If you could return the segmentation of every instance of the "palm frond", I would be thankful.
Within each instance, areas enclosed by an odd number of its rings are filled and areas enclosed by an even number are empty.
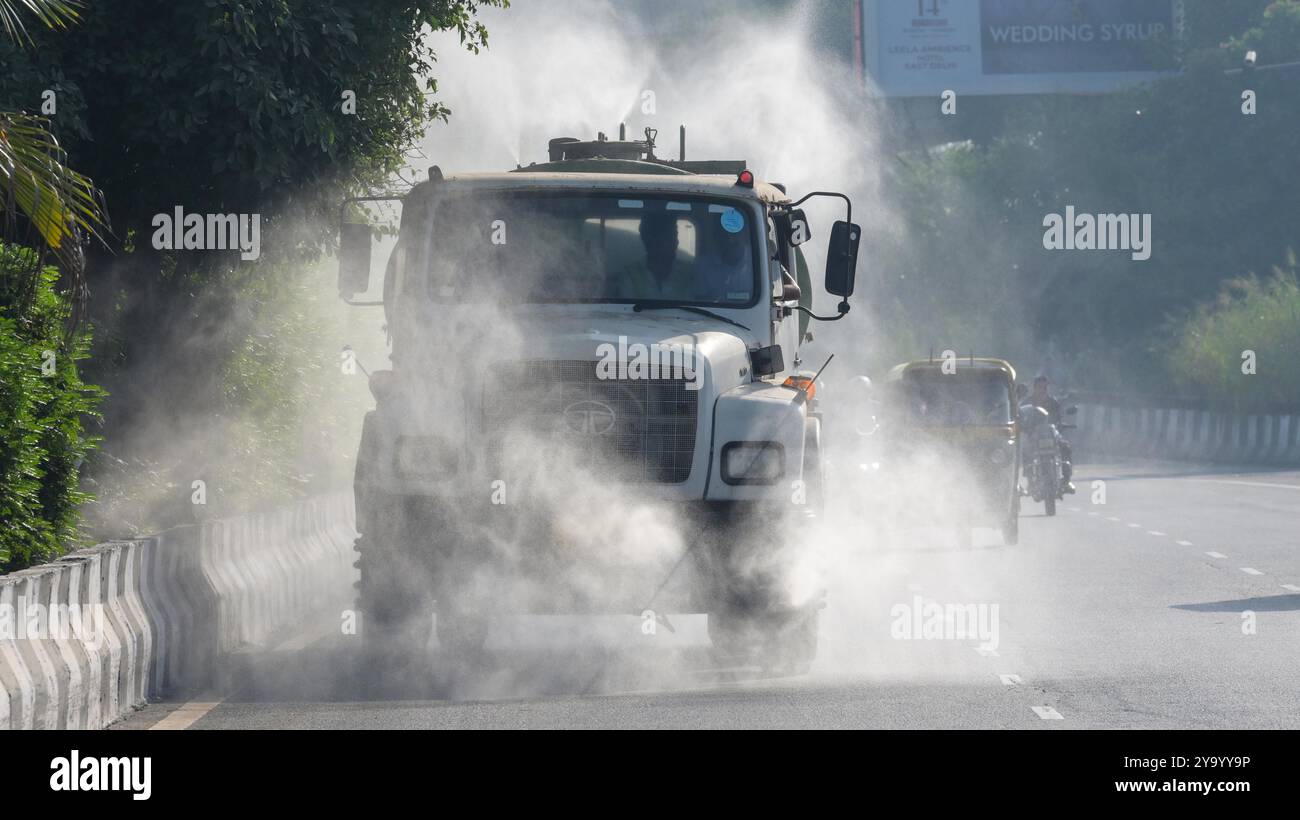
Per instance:
[[[88,238],[103,241],[107,228],[103,196],[89,178],[67,167],[65,153],[40,116],[0,111],[0,228],[8,232],[16,225],[18,215],[24,217],[67,274],[74,292],[79,295],[84,292],[82,243]]]
[[[49,29],[64,29],[79,19],[79,11],[83,6],[82,0],[0,0],[0,25],[11,40],[20,43],[33,43],[23,23],[20,10],[25,8]]]

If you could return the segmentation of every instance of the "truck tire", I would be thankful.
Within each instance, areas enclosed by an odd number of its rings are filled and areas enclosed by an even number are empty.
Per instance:
[[[484,649],[491,626],[491,620],[482,613],[456,609],[450,605],[440,602],[436,613],[436,633],[440,647],[443,651],[455,656],[472,656],[481,653]]]
[[[394,550],[384,549],[380,540],[363,534],[354,541],[354,549],[360,554],[355,565],[359,570],[357,607],[362,614],[362,633],[366,640],[378,643],[392,641],[404,635],[428,612],[428,598],[404,567],[401,554]]]
[[[1001,532],[1002,536],[1002,546],[1013,547],[1021,541],[1021,487],[1017,486],[1011,493],[1011,508],[1006,515],[1006,519],[1002,520]]]
[[[354,547],[360,554],[357,564],[361,574],[358,584],[358,609],[362,612],[363,634],[368,642],[381,646],[408,639],[423,647],[428,633],[418,628],[428,625],[434,626],[440,647],[456,656],[477,652],[483,648],[490,628],[490,618],[468,606],[459,606],[448,598],[435,600],[430,590],[429,575],[411,564],[401,550],[385,550],[379,545],[384,542],[361,535]],[[436,624],[428,619],[436,613]]]
[[[1012,508],[1008,516],[1001,529],[1002,540],[1005,546],[1014,546],[1018,544],[1019,497],[1018,495],[1013,498]]]
[[[791,612],[751,614],[721,612],[708,614],[708,632],[715,648],[730,659],[783,674],[802,675],[807,673],[816,657],[819,625],[819,611],[810,608]]]

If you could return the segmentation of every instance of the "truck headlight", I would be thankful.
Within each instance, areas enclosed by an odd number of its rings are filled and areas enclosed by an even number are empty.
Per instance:
[[[766,441],[764,442],[728,442],[722,449],[720,469],[723,481],[730,485],[768,485],[776,483],[784,473],[784,449],[782,443]]]
[[[399,476],[406,478],[426,479],[444,476],[455,473],[459,464],[459,453],[455,446],[441,438],[429,436],[400,436],[397,441],[395,461],[395,469]]]

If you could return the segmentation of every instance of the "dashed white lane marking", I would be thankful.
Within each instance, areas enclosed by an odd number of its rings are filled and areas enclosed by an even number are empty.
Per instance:
[[[1240,570],[1244,573],[1255,576],[1260,576],[1264,574],[1264,573],[1256,569],[1249,567],[1241,567]]]
[[[1225,559],[1227,556],[1221,553],[1213,551],[1207,551],[1205,554],[1210,557],[1218,559]]]
[[[1281,584],[1282,588],[1286,589],[1292,592],[1300,592],[1300,586],[1295,585],[1291,584]]]
[[[1186,480],[1207,483],[1212,483],[1251,486],[1281,488],[1287,489],[1300,490],[1300,485],[1262,482],[1239,481],[1207,479],[1188,479]]]
[[[1165,533],[1160,531],[1150,530],[1146,534],[1153,536],[1158,536],[1158,537],[1167,535]]]
[[[1113,522],[1120,522],[1120,519],[1116,517],[1106,517],[1106,519],[1105,520]]]
[[[1070,506],[1072,507],[1068,507],[1069,511],[1076,512],[1080,512],[1082,511],[1080,507],[1074,506]]]
[[[1052,707],[1041,706],[1031,707],[1035,713],[1043,720],[1063,720],[1063,716]]]
[[[218,700],[213,702],[188,702],[169,714],[157,723],[150,727],[151,730],[183,730],[188,728],[207,714],[223,701]]]
[[[994,650],[981,647],[973,647],[974,650],[983,657],[999,657],[998,651]]]
[[[1002,684],[1006,686],[1017,686],[1022,684],[1022,680],[1019,675],[1011,674],[1000,674],[999,677]]]
[[[906,588],[910,591],[922,591],[922,586],[918,584],[908,584]]]
[[[1129,523],[1127,526],[1130,528],[1141,528],[1142,526],[1141,524],[1135,523]]]
[[[1100,513],[1093,511],[1086,513],[1090,516],[1096,517],[1100,516]]]
[[[1184,540],[1177,540],[1175,543],[1181,546],[1193,546],[1192,542]]]

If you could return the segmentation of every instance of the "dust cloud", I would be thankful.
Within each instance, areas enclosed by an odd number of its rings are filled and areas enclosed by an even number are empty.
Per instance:
[[[666,27],[650,3],[517,0],[507,12],[485,11],[491,47],[476,56],[462,52],[453,35],[434,35],[440,98],[452,110],[451,120],[431,127],[411,167],[422,175],[434,163],[446,172],[498,171],[545,160],[546,142],[556,136],[617,138],[620,122],[635,139],[648,127],[659,129],[659,156],[676,157],[679,124],[686,124],[688,159],[745,158],[759,178],[784,183],[795,198],[814,190],[844,191],[854,199],[853,221],[871,226],[870,235],[900,230],[880,192],[881,140],[852,69],[815,41],[819,3],[794,4],[785,14],[752,15],[747,4],[711,4],[711,14],[688,29]],[[817,325],[803,360],[813,367],[837,354],[824,378],[827,514],[819,520],[785,520],[778,541],[811,545],[790,596],[806,595],[814,575],[828,588],[815,675],[866,674],[920,678],[943,678],[946,670],[890,642],[890,609],[911,599],[906,583],[910,555],[927,552],[930,563],[961,552],[957,530],[968,529],[962,503],[976,479],[922,447],[882,479],[877,469],[885,434],[861,435],[877,411],[870,393],[849,386],[884,343],[875,328],[870,292],[859,292],[850,317],[837,325]],[[655,586],[679,572],[678,561],[699,533],[674,507],[636,488],[613,483],[572,454],[557,454],[542,441],[510,443],[536,515],[508,527],[486,526],[467,509],[441,524],[515,564],[526,563],[546,533],[558,535],[572,559],[547,569],[545,587],[476,570],[463,586],[481,605],[546,601],[560,580],[572,599],[551,600],[557,608],[616,592],[655,608]],[[663,611],[668,620],[656,623],[654,652],[647,649],[644,619],[553,616],[495,623],[487,648],[516,654],[449,681],[446,652],[433,660],[438,696],[497,697],[663,688],[738,680],[708,649],[702,615],[682,618]],[[405,398],[405,409],[429,434],[463,436],[466,415],[446,386],[463,373],[487,373],[500,361],[539,358],[528,317],[500,307],[409,317],[430,327],[429,358],[418,363],[440,375]],[[815,239],[805,249],[813,270],[818,313],[833,312],[834,300],[821,290],[819,274],[830,223],[844,213],[831,199],[808,203]],[[410,654],[404,673],[417,677],[427,671],[419,657],[428,636],[418,632],[401,651]],[[858,274],[873,264],[871,247],[863,246]],[[986,547],[997,534],[980,529],[975,540]]]

